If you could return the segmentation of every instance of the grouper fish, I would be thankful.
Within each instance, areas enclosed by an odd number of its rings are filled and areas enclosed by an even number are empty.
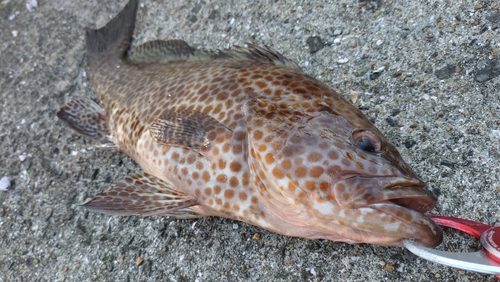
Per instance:
[[[162,215],[183,218],[218,216],[246,222],[283,235],[355,243],[401,246],[404,239],[412,239],[425,246],[436,246],[442,242],[442,232],[438,225],[423,214],[435,206],[437,199],[405,162],[395,148],[359,110],[326,85],[302,72],[296,64],[273,49],[252,44],[227,50],[209,51],[196,50],[181,40],[155,40],[131,48],[138,0],[131,0],[122,11],[103,28],[86,32],[86,45],[90,79],[98,97],[99,104],[86,97],[73,97],[57,114],[60,120],[71,129],[108,147],[113,147],[134,159],[144,171],[119,180],[113,188],[85,202],[85,208],[111,215]]]

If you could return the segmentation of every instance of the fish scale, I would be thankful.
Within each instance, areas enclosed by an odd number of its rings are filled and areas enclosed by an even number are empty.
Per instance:
[[[362,113],[325,84],[303,73],[297,65],[269,47],[253,45],[222,51],[202,51],[194,49],[182,40],[154,40],[130,49],[138,1],[133,0],[102,29],[87,31],[87,49],[91,79],[102,108],[87,98],[75,98],[58,112],[58,117],[73,130],[108,146],[112,145],[135,160],[145,172],[119,180],[114,188],[95,197],[83,205],[89,209],[113,215],[164,215],[185,218],[204,216],[219,216],[240,220],[284,235],[349,242],[400,246],[403,239],[412,238],[424,245],[435,246],[442,241],[442,232],[436,224],[423,214],[434,207],[436,198],[400,157],[397,151]]]

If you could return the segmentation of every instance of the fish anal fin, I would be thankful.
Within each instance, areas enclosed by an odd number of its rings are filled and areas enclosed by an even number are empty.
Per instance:
[[[168,215],[183,218],[188,218],[200,216],[193,211],[190,207],[197,205],[197,201],[195,197],[187,194],[176,189],[171,185],[152,175],[145,173],[141,173],[126,177],[118,181],[113,189],[102,193],[96,196],[82,205],[91,210],[107,214],[123,216],[136,215],[146,216],[159,215]]]
[[[57,116],[64,124],[79,134],[90,138],[108,147],[114,146],[112,141],[111,141],[109,136],[111,135],[106,119],[104,110],[91,99],[80,97],[75,97],[58,111]]]
[[[189,148],[198,151],[205,151],[210,149],[212,143],[218,137],[226,133],[231,133],[231,130],[226,127],[214,118],[206,114],[198,112],[185,110],[173,111],[156,118],[150,127],[150,132],[151,136],[157,143],[167,145]]]

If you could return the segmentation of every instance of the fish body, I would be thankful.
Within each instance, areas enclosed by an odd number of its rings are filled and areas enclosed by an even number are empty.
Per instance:
[[[250,44],[248,48],[213,52],[195,50],[182,40],[154,41],[130,49],[137,5],[137,0],[131,0],[118,16],[101,29],[87,31],[87,49],[91,79],[101,106],[87,98],[74,98],[58,112],[58,117],[70,128],[107,146],[113,146],[134,159],[145,172],[120,179],[112,190],[102,193],[84,204],[87,208],[112,215],[167,215],[182,218],[217,216],[240,220],[284,235],[338,241],[401,246],[402,239],[411,238],[426,246],[436,246],[442,242],[442,230],[424,214],[435,206],[436,198],[401,158],[397,151],[362,113],[325,84],[303,73],[297,65],[272,49]]]

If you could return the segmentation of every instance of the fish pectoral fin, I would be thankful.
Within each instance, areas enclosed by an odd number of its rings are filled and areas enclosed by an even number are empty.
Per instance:
[[[125,178],[118,181],[113,189],[102,193],[83,204],[83,206],[91,210],[107,214],[123,216],[136,215],[146,216],[157,215],[168,215],[180,218],[188,218],[200,216],[191,209],[192,206],[197,205],[197,201],[195,197],[187,194],[176,189],[170,184],[152,175],[145,173],[140,173]]]
[[[155,119],[149,129],[151,136],[157,143],[165,145],[184,147],[192,149],[201,153],[210,149],[211,145],[216,138],[227,133],[231,133],[231,130],[226,127],[214,118],[206,114],[198,112],[186,110],[180,110],[178,111],[172,111]]]
[[[105,111],[91,99],[80,97],[75,97],[58,111],[57,116],[63,123],[77,133],[90,138],[108,147],[112,147],[114,145],[110,138],[111,134],[105,117]]]

